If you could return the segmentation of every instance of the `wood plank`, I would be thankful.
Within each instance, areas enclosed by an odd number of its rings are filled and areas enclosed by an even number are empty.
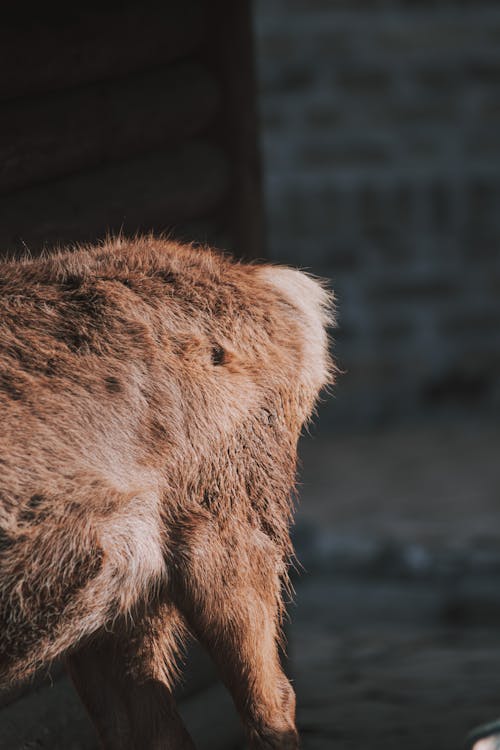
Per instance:
[[[258,138],[257,96],[253,41],[251,0],[211,0],[207,23],[203,59],[220,82],[223,104],[219,111],[219,116],[212,130],[213,137],[227,150],[231,167],[233,188],[227,213],[231,218],[230,232],[235,244],[230,248],[238,255],[249,258],[265,257],[264,215],[262,193],[261,167]]]
[[[3,136],[0,142],[0,193],[42,181],[149,151],[159,147],[169,147],[204,130],[213,118],[219,103],[219,88],[216,80],[205,68],[192,63],[180,63],[120,79],[27,99],[17,99],[0,105],[0,126]]]
[[[0,29],[0,99],[50,91],[114,77],[166,63],[184,56],[196,48],[203,33],[203,6],[194,0],[184,0],[180,3],[152,2],[116,4],[104,1],[99,4],[45,3],[41,6],[30,8],[29,15],[24,8],[2,8],[2,23]]]
[[[109,232],[163,231],[174,230],[185,221],[210,215],[223,201],[230,188],[229,171],[226,157],[222,149],[205,142],[193,141],[172,152],[162,152],[25,190],[6,196],[0,200],[0,247],[5,251],[20,252],[25,245],[35,254],[52,245],[95,240],[103,237]]]

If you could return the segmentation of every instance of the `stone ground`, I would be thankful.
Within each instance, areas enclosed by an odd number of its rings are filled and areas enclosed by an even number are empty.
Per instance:
[[[349,750],[369,748],[431,750],[462,747],[467,732],[476,725],[500,715],[500,681],[497,674],[500,661],[500,620],[474,624],[453,621],[446,597],[440,587],[428,583],[389,582],[378,580],[334,580],[317,576],[299,590],[299,606],[291,632],[292,671],[298,696],[298,721],[305,750]]]
[[[298,720],[305,750],[391,749],[446,750],[463,746],[467,732],[479,723],[500,716],[500,430],[492,423],[471,422],[427,425],[345,437],[306,439],[302,451],[304,466],[297,536],[298,552],[309,573],[300,575],[289,631],[292,672],[298,696]]]

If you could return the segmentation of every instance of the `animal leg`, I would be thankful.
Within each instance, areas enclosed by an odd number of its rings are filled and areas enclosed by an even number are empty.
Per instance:
[[[223,550],[212,549],[212,554],[199,558],[195,554],[179,585],[179,607],[193,633],[207,649],[216,664],[221,677],[230,691],[246,728],[251,748],[255,750],[296,750],[299,744],[295,721],[295,694],[281,667],[279,651],[281,608],[281,577],[278,564],[269,563],[269,557],[250,545],[246,550],[235,550],[234,559]]]
[[[194,746],[177,710],[172,693],[175,670],[176,631],[182,631],[182,622],[172,606],[164,605],[154,617],[140,618],[140,624],[132,629],[124,627],[121,632],[101,633],[67,658],[69,671],[76,688],[96,727],[104,750],[194,750]]]

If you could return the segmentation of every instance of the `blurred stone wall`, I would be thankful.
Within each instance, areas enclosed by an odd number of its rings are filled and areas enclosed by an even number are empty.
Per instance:
[[[496,409],[500,406],[500,3],[481,0],[419,0],[256,0],[255,23],[269,246],[272,259],[304,266],[331,279],[339,301],[339,324],[336,352],[345,372],[327,413],[339,423],[372,422],[443,410]]]

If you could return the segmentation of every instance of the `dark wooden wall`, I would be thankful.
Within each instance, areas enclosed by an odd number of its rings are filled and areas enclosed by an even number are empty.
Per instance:
[[[176,238],[216,244],[248,258],[264,255],[250,12],[249,1],[115,2],[104,0],[100,3],[44,3],[36,10],[21,8],[3,12],[0,28],[0,253],[36,253],[56,245],[97,240],[112,232],[167,231]],[[56,749],[95,750],[96,737],[60,666],[54,666],[50,680],[44,673],[35,680],[36,690],[26,685],[0,695],[0,747],[5,750],[33,747]],[[232,748],[240,732],[228,695],[222,691],[205,659],[196,649],[190,655],[186,684],[180,691],[181,705],[200,747]]]
[[[34,253],[56,244],[97,240],[108,232],[167,231],[180,239],[208,241],[250,257],[263,256],[262,217],[256,125],[250,3],[225,0],[168,2],[115,2],[105,0],[98,4],[46,4],[28,16],[26,9],[7,12],[0,29],[0,248],[19,252],[26,246]]]

